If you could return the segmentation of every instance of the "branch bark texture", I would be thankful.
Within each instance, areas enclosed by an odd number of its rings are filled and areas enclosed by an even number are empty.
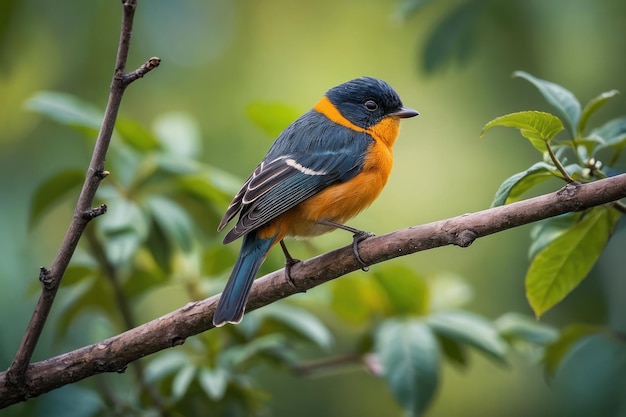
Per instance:
[[[502,206],[418,226],[410,227],[387,234],[366,239],[359,246],[360,256],[370,265],[417,252],[447,245],[466,247],[472,244],[475,239],[547,218],[612,202],[626,197],[626,174],[586,184],[570,183],[557,192]],[[21,388],[7,382],[8,372],[0,373],[0,408],[37,396],[54,389],[103,372],[123,372],[129,363],[152,353],[182,344],[189,337],[213,328],[212,318],[220,295],[216,295],[204,300],[190,303],[177,310],[123,333],[97,343],[28,366]],[[284,270],[276,271],[256,280],[250,294],[247,311],[251,311],[292,295],[312,288],[362,267],[354,258],[351,246],[347,246],[294,265],[291,276],[296,284],[296,289],[284,279]]]

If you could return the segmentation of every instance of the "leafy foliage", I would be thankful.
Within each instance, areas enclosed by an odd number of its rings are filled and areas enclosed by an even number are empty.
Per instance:
[[[515,113],[499,117],[486,124],[483,133],[495,126],[516,127],[543,156],[544,160],[535,164],[528,169],[512,176],[503,182],[496,194],[493,205],[510,203],[520,198],[523,192],[549,178],[558,177],[569,182],[578,181],[586,182],[607,176],[606,172],[617,172],[618,168],[605,165],[597,158],[599,151],[608,149],[614,153],[609,161],[615,162],[619,157],[626,140],[620,118],[609,122],[586,135],[589,117],[618,92],[612,90],[601,94],[591,100],[583,109],[573,93],[557,84],[543,80],[518,70],[514,75],[531,82],[563,118],[568,127],[569,139],[556,140],[556,136],[563,128],[562,120],[548,113],[531,111]],[[617,202],[611,207],[597,207],[586,211],[583,215],[569,214],[561,217],[572,221],[548,220],[534,230],[531,251],[532,261],[526,277],[526,295],[535,314],[539,317],[567,296],[587,275],[600,255],[624,211],[624,206]],[[569,151],[577,162],[564,166],[558,156]],[[561,227],[557,230],[552,226],[558,223]]]

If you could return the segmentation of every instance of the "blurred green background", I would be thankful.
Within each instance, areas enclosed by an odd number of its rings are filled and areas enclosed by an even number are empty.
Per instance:
[[[376,203],[352,222],[352,226],[380,233],[487,208],[501,181],[538,160],[536,152],[512,130],[495,131],[482,140],[478,136],[485,122],[503,114],[528,109],[549,110],[534,88],[510,76],[519,69],[567,87],[583,102],[610,88],[626,92],[626,3],[622,0],[507,0],[461,1],[324,0],[305,2],[283,0],[139,1],[128,69],[134,69],[154,54],[162,59],[161,67],[127,89],[120,114],[149,127],[163,114],[182,113],[196,120],[202,140],[201,160],[244,179],[264,154],[273,138],[251,122],[247,109],[254,103],[280,103],[304,113],[328,88],[363,74],[382,78],[396,88],[406,105],[421,111],[419,117],[404,122],[395,150],[395,167],[388,185]],[[46,178],[63,167],[86,169],[91,150],[79,134],[25,109],[24,102],[39,90],[64,91],[103,108],[106,102],[119,31],[120,11],[118,1],[86,1],[3,0],[0,6],[0,231],[0,368],[8,368],[36,302],[38,266],[51,263],[69,221],[73,202],[59,206],[32,231],[27,226],[29,207],[35,188]],[[539,366],[513,355],[509,369],[473,354],[467,372],[445,364],[440,389],[428,416],[556,416],[562,411]],[[479,240],[467,249],[447,247],[396,260],[426,275],[444,271],[464,276],[475,294],[468,308],[493,319],[508,311],[532,314],[524,296],[523,280],[527,266],[528,226]],[[403,414],[383,382],[360,370],[307,379],[263,367],[254,371],[267,395],[269,415],[388,416]],[[556,325],[572,322],[604,323],[608,320],[601,279],[587,279],[569,298],[541,320]],[[303,258],[349,243],[349,237],[339,232],[315,239],[313,245],[291,244]],[[69,341],[50,343],[52,328],[47,328],[34,358],[38,360],[77,347]],[[594,116],[606,120],[625,112],[624,98],[619,96]],[[35,413],[34,408],[15,408],[6,413]],[[49,408],[60,394],[49,394],[46,400]],[[349,335],[337,344],[350,344]],[[409,6],[427,2],[415,11]],[[553,182],[544,191],[561,186]],[[317,289],[302,297],[315,297]]]

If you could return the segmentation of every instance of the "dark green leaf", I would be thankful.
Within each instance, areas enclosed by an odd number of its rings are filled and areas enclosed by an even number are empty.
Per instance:
[[[532,227],[530,234],[531,241],[528,258],[531,260],[543,249],[549,244],[576,224],[582,215],[582,213],[578,212],[576,213],[568,213],[541,221]]]
[[[282,103],[255,102],[247,106],[246,111],[248,118],[257,126],[267,133],[269,136],[274,137],[278,136],[284,128],[298,118],[300,112]]]
[[[554,166],[545,162],[537,162],[525,171],[515,174],[507,179],[502,183],[497,191],[491,206],[494,207],[514,202],[518,200],[522,194],[532,187],[550,178],[554,177],[556,170]]]
[[[486,124],[481,133],[481,138],[490,129],[496,126],[513,127],[518,128],[523,137],[527,138],[535,148],[541,152],[546,152],[547,148],[546,144],[563,129],[562,122],[555,116],[549,113],[534,111],[525,111],[505,115],[492,120]]]
[[[462,368],[466,368],[468,363],[468,359],[467,350],[465,346],[457,341],[452,339],[448,337],[443,334],[436,334],[438,342],[442,352],[447,359],[452,363]]]
[[[583,324],[572,324],[563,329],[558,339],[547,347],[544,356],[544,364],[546,372],[550,378],[554,376],[563,358],[571,349],[574,344],[584,337],[601,331],[601,327]]]
[[[621,337],[610,334],[594,334],[579,340],[563,359],[558,369],[553,383],[554,391],[563,407],[561,415],[565,415],[569,417],[586,417],[591,416],[624,417],[626,408],[626,398],[623,393],[626,386],[626,345]]]
[[[140,151],[145,151],[156,150],[160,148],[160,144],[153,134],[140,124],[130,119],[118,118],[115,128],[117,132],[124,141],[133,148]]]
[[[103,113],[92,105],[81,100],[74,96],[63,93],[48,91],[40,91],[27,100],[25,104],[26,108],[33,110],[50,118],[61,124],[75,128],[84,133],[95,138],[102,121]]]
[[[578,100],[570,91],[559,85],[554,83],[537,78],[523,71],[517,71],[512,75],[525,79],[533,84],[550,104],[557,109],[559,113],[565,120],[572,138],[577,136],[576,128],[579,122],[581,111],[581,106]]]
[[[420,416],[431,402],[438,385],[440,356],[436,338],[426,324],[418,320],[406,320],[392,319],[383,322],[378,329],[375,336],[375,347],[383,370],[383,374],[391,391],[404,410],[411,416]]]
[[[476,25],[479,14],[480,3],[475,1],[465,1],[447,15],[435,28],[427,40],[422,59],[422,66],[427,73],[431,73],[437,70],[444,68],[446,64],[455,59],[461,63],[467,60],[474,48],[476,33]]]
[[[154,195],[149,198],[144,203],[156,224],[161,228],[168,239],[185,252],[191,251],[194,238],[194,225],[188,214],[177,204],[168,198]]]
[[[610,99],[614,97],[620,93],[616,90],[611,90],[603,93],[589,101],[584,108],[581,115],[577,128],[578,136],[582,136],[586,128],[589,119],[591,115],[592,115]]]
[[[436,313],[427,318],[426,323],[432,328],[435,333],[442,334],[449,338],[458,342],[472,346],[498,360],[502,362],[505,362],[506,345],[492,324],[483,318],[468,312],[460,311],[451,311]]]
[[[526,276],[526,294],[531,306],[538,317],[559,302],[577,286],[592,268],[605,246],[620,216],[619,212],[609,207],[596,207],[586,212],[580,221],[567,231],[556,238],[541,250],[533,259]]]
[[[81,170],[66,170],[56,174],[44,181],[36,190],[31,203],[29,217],[29,228],[32,229],[43,216],[48,211],[68,196],[73,191],[83,183],[85,178],[85,172]]]
[[[287,338],[281,334],[274,333],[258,337],[244,345],[233,346],[228,349],[221,352],[218,358],[218,365],[227,369],[232,369],[236,367],[245,367],[253,359],[257,356],[276,349],[285,349],[287,344]]]

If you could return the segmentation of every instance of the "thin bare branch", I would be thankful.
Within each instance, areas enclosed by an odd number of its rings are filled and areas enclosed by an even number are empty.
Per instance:
[[[121,31],[113,78],[110,88],[110,93],[104,116],[83,186],[78,199],[71,222],[55,259],[50,268],[41,268],[40,279],[42,283],[42,291],[15,357],[6,374],[7,378],[2,385],[8,384],[28,396],[28,391],[24,387],[26,369],[31,359],[53,303],[61,281],[81,236],[90,220],[106,212],[106,206],[92,208],[93,200],[100,183],[109,173],[104,170],[104,164],[123,94],[126,88],[137,76],[128,76],[124,73],[130,44],[136,0],[122,0],[123,14]],[[147,67],[140,76],[148,72]],[[149,62],[153,60],[158,63],[158,58],[153,58]],[[156,65],[150,64],[150,69]]]
[[[612,202],[626,197],[626,174],[616,176],[586,184],[570,183],[557,192],[502,206],[418,226],[411,227],[383,235],[369,238],[359,244],[359,252],[366,263],[372,265],[394,258],[433,248],[450,245],[468,247],[475,239],[547,218]],[[19,387],[7,383],[7,373],[0,373],[0,408],[103,372],[118,372],[124,370],[128,364],[152,353],[182,344],[189,337],[213,328],[212,317],[220,295],[216,295],[204,300],[190,303],[177,310],[123,333],[89,346],[33,364],[28,367],[23,385]],[[296,284],[296,288],[286,281],[283,270],[276,271],[256,280],[251,291],[247,310],[251,311],[287,297],[301,291],[305,291],[363,267],[355,258],[350,245],[297,264],[292,268],[291,277]]]

